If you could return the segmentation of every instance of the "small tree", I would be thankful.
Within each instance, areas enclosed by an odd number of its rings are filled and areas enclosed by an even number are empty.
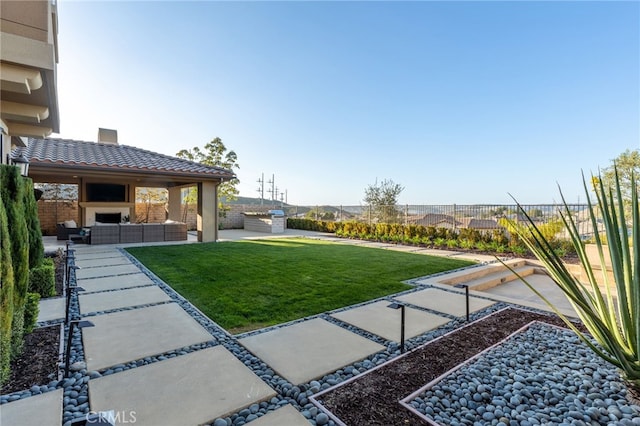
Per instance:
[[[136,218],[138,222],[143,222],[148,223],[150,218],[150,213],[152,205],[155,204],[166,203],[168,199],[168,194],[166,189],[162,188],[153,188],[139,187],[136,191],[136,201],[144,202],[145,208],[144,217],[140,218]]]
[[[624,200],[630,202],[632,195],[631,189],[632,175],[636,177],[640,176],[640,149],[632,150],[627,149],[612,161],[613,164],[607,167],[602,170],[599,179],[601,179],[605,188],[615,188],[616,182],[616,170],[617,170],[621,192]]]
[[[25,178],[23,195],[25,212],[25,217],[29,238],[29,269],[36,267],[43,261],[44,248],[40,223],[38,215],[38,209],[34,194],[34,187],[33,182],[30,178]]]
[[[49,200],[54,201],[55,222],[68,219],[68,217],[60,218],[58,214],[58,207],[60,203],[70,206],[77,202],[78,198],[78,184],[39,183],[35,183],[34,187],[43,192],[41,198],[43,200]]]
[[[221,138],[217,137],[205,145],[202,151],[198,146],[191,149],[183,149],[176,154],[177,157],[207,165],[232,170],[241,168],[237,162],[237,154],[232,150],[228,151]],[[236,178],[222,183],[218,188],[218,199],[220,212],[224,213],[227,209],[220,200],[224,197],[228,201],[236,200],[239,193],[237,187],[239,180]]]
[[[8,379],[10,372],[11,346],[11,337],[13,313],[14,301],[14,282],[13,267],[11,253],[11,244],[6,212],[5,209],[4,198],[0,196],[0,386]]]
[[[310,210],[305,214],[305,218],[317,220],[324,220],[331,221],[335,220],[335,212],[327,211],[323,209],[318,207],[314,207],[314,208]]]
[[[370,206],[372,215],[377,222],[386,223],[396,223],[401,213],[396,207],[397,201],[400,194],[405,188],[399,184],[395,183],[391,179],[387,180],[385,179],[380,184],[376,183],[365,188],[365,195],[364,202]]]
[[[11,243],[11,253],[14,279],[12,333],[12,355],[17,355],[22,351],[23,336],[24,310],[29,280],[29,251],[27,226],[25,218],[24,198],[23,194],[24,188],[23,179],[18,168],[14,166],[0,165],[0,193],[5,204],[9,234],[9,239]]]

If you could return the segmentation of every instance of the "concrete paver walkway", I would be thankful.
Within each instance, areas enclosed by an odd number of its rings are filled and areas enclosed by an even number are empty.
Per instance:
[[[133,264],[127,257],[123,256],[112,256],[114,257],[102,258],[78,258],[74,263],[82,268],[101,267],[109,266],[128,265]]]
[[[83,337],[87,367],[90,370],[100,370],[118,364],[127,362],[177,349],[195,344],[214,340],[212,336],[178,305],[174,303],[166,304],[90,317],[93,327],[83,329]]]
[[[459,317],[466,315],[466,295],[445,291],[433,288],[415,292],[394,298],[397,300],[425,308]],[[469,297],[470,312],[474,312],[485,308],[495,303],[494,301],[473,297]]]
[[[66,299],[63,297],[57,297],[55,298],[51,298],[41,299],[39,305],[38,322],[51,321],[65,318]]]
[[[99,277],[110,276],[139,273],[140,271],[138,267],[132,264],[122,265],[99,267],[95,267],[83,269],[76,270],[76,278],[80,280],[88,278],[94,278]]]
[[[58,388],[57,390],[38,395],[32,397],[11,402],[0,406],[0,426],[60,426],[61,422],[62,412],[63,390]]]
[[[112,291],[100,293],[84,294],[79,294],[81,312],[84,314],[92,312],[97,312],[120,308],[171,301],[171,298],[162,290],[156,286],[149,286],[145,287],[139,287],[117,291]]]
[[[235,412],[253,403],[273,397],[277,394],[227,350],[223,347],[217,346],[92,380],[89,383],[90,402],[93,411],[113,410],[129,417],[134,413],[136,425],[162,426],[189,425],[198,425]]]
[[[391,303],[387,301],[380,301],[374,303],[332,314],[331,316],[370,332],[391,341],[399,342],[401,338],[401,311],[396,309],[392,309],[387,306]],[[409,339],[424,333],[430,330],[438,327],[450,321],[448,318],[411,308],[405,308],[405,338]]]
[[[250,426],[309,426],[309,422],[291,405],[286,405],[274,411],[273,411],[258,419],[250,423]]]
[[[138,271],[138,273],[124,275],[120,275],[115,279],[111,276],[96,278],[79,279],[77,283],[87,291],[85,292],[93,292],[129,288],[134,287],[154,285],[154,282],[144,274]]]
[[[263,333],[250,336],[239,339],[240,343],[270,366],[280,375],[295,384],[301,384],[320,377],[384,349],[385,347],[322,319],[316,318]]]

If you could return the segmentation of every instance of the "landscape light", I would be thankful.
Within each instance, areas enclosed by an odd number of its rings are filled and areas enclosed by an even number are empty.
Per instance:
[[[469,286],[466,284],[457,284],[453,287],[458,288],[463,288],[465,289],[466,301],[466,318],[467,322],[469,321],[470,317],[470,312],[469,291]]]
[[[69,323],[69,315],[71,296],[71,290],[81,291],[85,291],[85,289],[76,285],[77,286],[69,286],[67,287],[66,308],[65,319],[65,323]]]
[[[387,306],[387,307],[395,310],[400,309],[401,311],[401,353],[404,353],[405,349],[405,305],[400,303],[399,303],[394,302],[388,305]]]

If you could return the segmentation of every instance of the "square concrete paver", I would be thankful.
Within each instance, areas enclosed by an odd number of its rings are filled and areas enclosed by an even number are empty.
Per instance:
[[[459,317],[466,315],[466,299],[464,294],[450,292],[432,288],[393,298],[399,301],[410,303],[425,308]],[[493,301],[470,296],[470,312],[474,312],[485,308],[496,303]]]
[[[125,265],[113,266],[95,267],[89,268],[76,270],[76,278],[81,279],[110,276],[114,276],[119,275],[136,273],[141,272],[139,268],[132,264]]]
[[[84,314],[91,312],[97,312],[126,307],[143,305],[168,301],[172,299],[162,290],[156,286],[148,286],[122,290],[112,291],[100,293],[86,294],[80,293],[79,297],[80,305],[80,311]]]
[[[504,300],[510,303],[518,303],[527,306],[535,307],[539,309],[551,311],[548,305],[526,286],[524,282],[520,280],[514,280],[481,291],[491,297]],[[562,292],[549,276],[542,274],[534,274],[526,277],[527,282],[533,286],[558,309],[566,315],[576,317],[577,314],[566,295]]]
[[[386,301],[381,301],[337,313],[331,315],[333,317],[353,325],[389,340],[399,342],[401,338],[401,310],[388,308],[390,302]],[[442,325],[451,320],[448,318],[411,308],[405,308],[405,336],[407,339],[417,336]]]
[[[95,278],[78,279],[77,284],[84,288],[86,292],[93,292],[126,288],[154,285],[154,283],[146,274],[139,272],[138,273],[123,275],[115,277],[114,276]]]
[[[65,318],[66,299],[63,297],[58,297],[54,298],[40,299],[39,305],[38,322],[48,321]]]
[[[344,366],[351,364],[385,348],[385,347],[322,319],[314,319],[259,334],[239,339],[240,343],[265,362],[279,374],[294,384],[304,383],[332,372]]]
[[[288,404],[274,411],[272,411],[250,423],[251,426],[309,426],[310,424],[308,420],[290,404]]]
[[[5,426],[9,426],[13,425],[20,426],[49,426],[60,426],[62,419],[62,411],[63,389],[57,389],[57,390],[4,404],[0,406],[0,425]]]
[[[224,417],[254,403],[272,398],[277,393],[221,345],[191,353],[89,381],[89,389],[90,403],[92,411],[101,411],[112,410],[125,415],[135,412],[135,425],[169,426],[180,425],[197,425],[212,421],[218,417]]]
[[[75,257],[78,260],[105,259],[109,258],[118,257],[124,256],[117,250],[112,249],[108,250],[104,249],[101,251],[89,251],[85,249],[79,249],[76,245]]]
[[[80,257],[76,258],[75,264],[82,268],[101,267],[109,266],[128,265],[133,264],[130,260],[124,256],[117,256],[113,257],[102,258],[88,259],[83,259]]]
[[[87,366],[88,370],[100,370],[118,364],[162,353],[194,344],[214,340],[212,336],[179,306],[174,303],[160,305],[96,316],[88,318],[95,326],[82,329]]]

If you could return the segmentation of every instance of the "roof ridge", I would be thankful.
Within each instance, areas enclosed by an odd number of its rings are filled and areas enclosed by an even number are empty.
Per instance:
[[[29,138],[29,142],[26,147],[15,151],[27,155],[31,163],[52,163],[72,165],[79,164],[97,168],[112,167],[119,167],[130,170],[135,169],[149,171],[154,170],[194,174],[217,175],[224,179],[234,178],[235,174],[232,170],[221,167],[201,163],[129,145],[106,143],[60,138]]]
[[[214,166],[178,157],[152,151],[130,145],[122,144],[105,143],[96,141],[88,141],[64,138],[36,138],[30,137],[28,141],[38,141],[44,143],[47,141],[68,142],[76,144],[77,143],[89,145],[95,145],[115,149],[122,148],[135,150],[140,152],[162,157],[173,161],[177,161],[192,165],[196,165],[217,170],[225,171],[229,170],[219,166]]]

